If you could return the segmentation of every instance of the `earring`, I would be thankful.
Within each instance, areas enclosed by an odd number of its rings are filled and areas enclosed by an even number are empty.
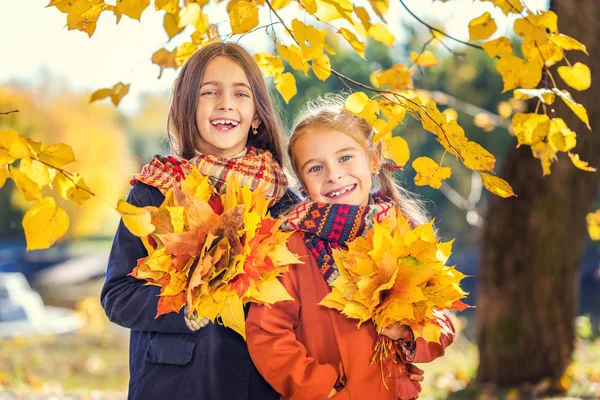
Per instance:
[[[253,127],[252,130],[254,135],[257,135],[258,133],[258,129]]]

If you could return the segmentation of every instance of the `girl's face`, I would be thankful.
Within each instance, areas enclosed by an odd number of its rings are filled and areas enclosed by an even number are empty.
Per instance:
[[[200,133],[197,142],[198,147],[202,153],[225,157],[231,157],[243,151],[246,145],[249,132],[251,128],[258,128],[260,121],[257,115],[252,91],[248,80],[242,68],[238,64],[226,57],[220,56],[210,61],[205,70],[200,88],[199,99],[196,114],[196,122]]]
[[[372,177],[379,168],[379,155],[376,149],[370,157],[360,144],[348,135],[342,132],[325,127],[315,127],[296,140],[293,157],[302,182],[311,200],[329,203],[339,203],[355,205],[367,205],[372,184]]]

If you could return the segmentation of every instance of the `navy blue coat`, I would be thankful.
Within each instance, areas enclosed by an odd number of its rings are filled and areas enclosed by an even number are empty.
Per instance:
[[[273,400],[281,398],[260,375],[251,360],[244,340],[239,334],[216,323],[210,323],[197,332],[192,332],[185,323],[183,313],[170,313],[155,319],[160,287],[145,285],[144,281],[128,276],[135,266],[139,258],[146,257],[147,253],[140,239],[132,235],[121,221],[115,236],[109,259],[105,284],[101,293],[101,303],[110,321],[130,329],[130,377],[128,399],[179,399],[234,400]],[[165,198],[158,189],[139,182],[131,189],[127,201],[137,206],[159,206]],[[271,208],[272,215],[277,216],[299,201],[289,189],[282,199]]]

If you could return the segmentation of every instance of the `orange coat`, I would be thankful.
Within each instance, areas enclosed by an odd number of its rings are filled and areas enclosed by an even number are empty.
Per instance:
[[[246,322],[247,343],[252,360],[261,374],[285,399],[298,400],[323,400],[327,398],[339,376],[345,377],[345,387],[332,398],[336,400],[355,399],[359,400],[370,399],[395,400],[395,385],[399,385],[402,399],[417,398],[420,390],[419,383],[410,381],[405,374],[397,374],[396,381],[388,379],[389,391],[383,387],[380,368],[377,364],[368,365],[377,334],[373,323],[364,324],[357,330],[357,321],[347,318],[336,310],[317,305],[331,290],[324,279],[314,258],[297,232],[291,236],[288,246],[292,252],[301,256],[305,264],[290,266],[290,271],[281,277],[281,281],[295,301],[278,302],[270,307],[256,304],[251,305]],[[428,362],[444,354],[444,350],[453,340],[443,335],[441,345],[417,339],[415,362]],[[454,329],[448,318],[447,323]]]

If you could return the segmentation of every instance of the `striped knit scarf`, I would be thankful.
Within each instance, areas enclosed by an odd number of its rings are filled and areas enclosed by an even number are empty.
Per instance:
[[[191,171],[195,165],[202,176],[208,176],[211,182],[219,193],[223,193],[228,175],[233,174],[242,186],[249,185],[251,190],[256,190],[260,183],[262,190],[267,190],[267,197],[277,201],[283,196],[287,187],[287,179],[282,169],[269,151],[248,147],[245,155],[235,158],[217,157],[203,154],[188,160],[180,157],[155,155],[151,161],[145,165],[140,173],[134,175],[130,183],[133,187],[138,181],[157,188],[164,194],[173,187],[174,183],[184,179]]]
[[[379,222],[388,217],[395,215],[397,207],[395,202],[380,193],[373,195],[374,205],[356,206],[352,205],[314,202],[309,201],[299,204],[287,217],[281,229],[301,232],[305,243],[317,261],[323,276],[330,286],[339,275],[331,253],[333,248],[345,248],[347,243],[362,235],[369,229],[373,227],[375,221]]]

